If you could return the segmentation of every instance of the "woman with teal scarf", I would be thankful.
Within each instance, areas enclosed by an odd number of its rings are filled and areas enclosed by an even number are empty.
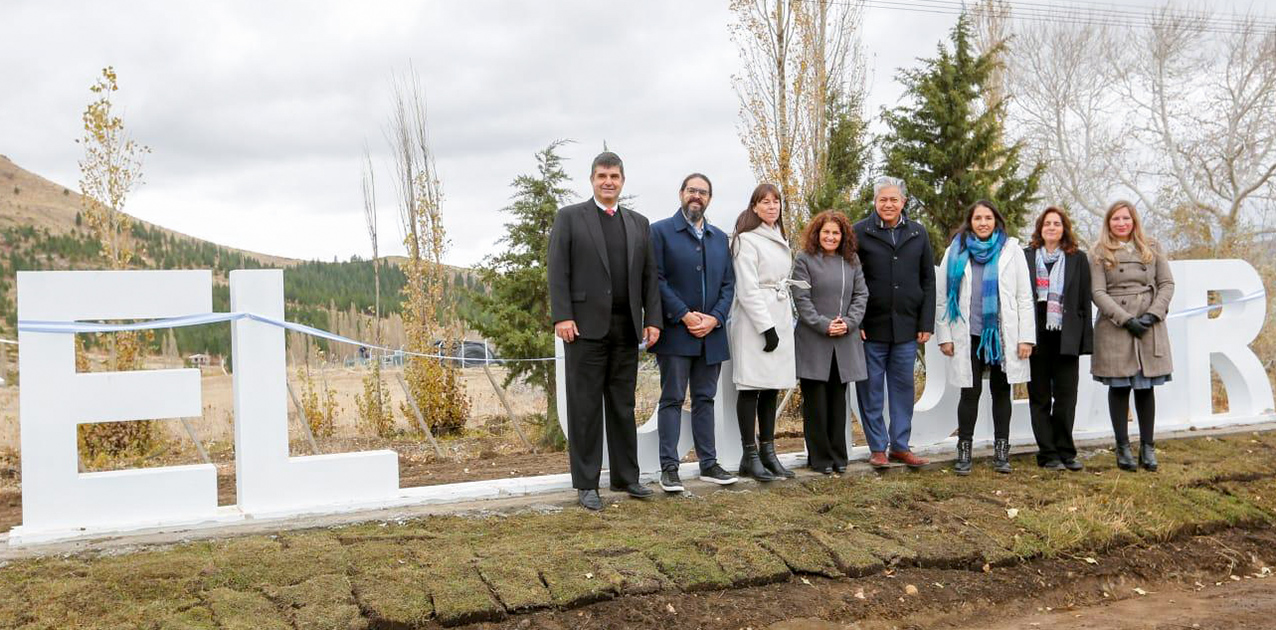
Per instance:
[[[1029,359],[1036,341],[1036,321],[1031,285],[1022,248],[1017,239],[1007,235],[1005,220],[990,201],[980,200],[968,209],[965,222],[946,251],[937,276],[936,340],[942,353],[951,358],[948,373],[950,383],[961,388],[958,413],[957,475],[969,474],[972,466],[973,436],[985,367],[989,373],[994,429],[994,471],[1009,474],[1009,431],[1011,416],[1011,384],[1028,382],[1031,375]]]

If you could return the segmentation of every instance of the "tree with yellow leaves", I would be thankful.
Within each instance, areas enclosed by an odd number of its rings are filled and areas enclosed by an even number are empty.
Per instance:
[[[460,331],[454,308],[444,295],[449,279],[442,259],[448,244],[442,220],[442,192],[430,143],[423,90],[415,75],[410,73],[394,84],[391,119],[388,134],[393,154],[396,187],[407,258],[402,267],[407,278],[402,311],[407,348],[411,352],[430,355],[447,353],[451,340],[459,339]],[[469,412],[469,402],[464,393],[457,368],[436,358],[410,356],[403,371],[410,393],[435,434],[457,433],[463,428]],[[405,402],[402,411],[409,418],[414,413]]]
[[[131,219],[123,210],[129,194],[142,183],[142,159],[151,150],[130,137],[112,99],[119,88],[115,68],[107,66],[90,89],[94,97],[82,114],[84,136],[76,142],[84,148],[84,157],[79,162],[83,220],[100,243],[102,255],[109,270],[127,269],[135,253],[130,247]],[[80,425],[81,452],[90,460],[108,456],[146,453],[154,447],[157,438],[154,422],[149,421]],[[152,332],[141,333],[119,333],[106,335],[110,356],[107,369],[116,371],[135,370],[141,367],[144,346],[154,337]]]

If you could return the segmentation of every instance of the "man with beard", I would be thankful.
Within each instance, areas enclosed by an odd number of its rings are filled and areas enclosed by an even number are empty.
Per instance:
[[[684,491],[678,472],[680,455],[677,450],[682,422],[682,410],[689,385],[692,399],[691,426],[702,480],[722,485],[735,483],[737,479],[717,464],[714,429],[714,403],[721,364],[730,357],[724,324],[734,296],[734,275],[726,233],[708,223],[703,216],[712,196],[712,186],[706,175],[694,173],[684,178],[680,190],[681,207],[671,217],[652,224],[651,232],[663,308],[664,330],[658,341],[648,349],[656,354],[660,370],[662,390],[657,412],[662,489],[668,492]]]
[[[660,336],[661,321],[660,296],[647,219],[618,203],[624,180],[624,166],[618,155],[605,151],[594,158],[591,168],[592,199],[559,209],[551,230],[548,257],[548,278],[555,335],[564,341],[568,438],[571,477],[581,506],[592,511],[604,508],[598,492],[604,438],[609,455],[610,487],[636,498],[650,497],[652,490],[640,484],[636,450],[635,395],[640,339],[650,347]]]

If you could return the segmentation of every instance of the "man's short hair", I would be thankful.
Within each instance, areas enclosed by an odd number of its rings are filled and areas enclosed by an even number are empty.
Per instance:
[[[883,189],[891,187],[896,187],[899,191],[902,197],[907,197],[907,192],[905,184],[903,180],[899,178],[889,177],[879,177],[873,184],[874,199],[878,196]]]
[[[705,181],[708,187],[708,193],[710,197],[712,197],[713,186],[710,179],[706,175],[696,172],[698,173],[692,173],[686,176],[682,182],[679,192],[684,192],[689,181],[693,179],[701,179]]]
[[[592,161],[590,177],[593,177],[598,167],[618,167],[622,176],[624,176],[624,169],[623,162],[619,156],[613,152],[605,151],[596,156]]]

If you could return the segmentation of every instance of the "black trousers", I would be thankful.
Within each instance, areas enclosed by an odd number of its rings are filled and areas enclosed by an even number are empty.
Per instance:
[[[1030,359],[1031,379],[1028,384],[1029,402],[1033,432],[1038,445],[1037,464],[1043,465],[1052,461],[1070,461],[1076,458],[1077,453],[1073,438],[1073,431],[1078,390],[1079,368],[1079,356],[1060,355],[1060,332],[1041,330],[1038,334],[1038,343]]]
[[[958,440],[972,440],[978,412],[978,404],[982,391],[982,374],[986,366],[989,372],[989,387],[992,398],[992,411],[994,426],[994,435],[996,439],[1008,439],[1011,416],[1011,388],[1004,370],[997,364],[985,364],[978,354],[979,337],[972,335],[970,348],[973,380],[972,386],[961,389],[957,412],[958,418]]]
[[[636,451],[635,396],[638,359],[638,343],[629,313],[613,313],[607,337],[600,339],[579,338],[565,345],[568,446],[573,487],[579,489],[596,489],[599,485],[605,423],[611,483],[618,486],[637,483],[639,473]]]
[[[828,380],[801,379],[800,384],[803,401],[804,435],[808,457],[808,465],[813,468],[822,468],[846,465],[848,460],[847,443],[845,434],[847,419],[846,402],[847,384],[840,382],[835,355]]]

